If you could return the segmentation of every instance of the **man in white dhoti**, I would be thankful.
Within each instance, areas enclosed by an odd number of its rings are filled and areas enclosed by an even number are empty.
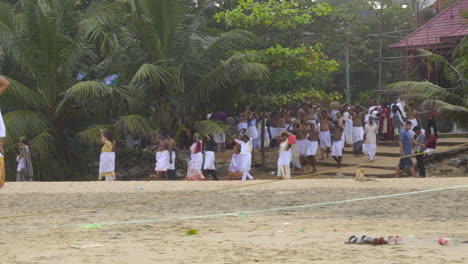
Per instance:
[[[352,109],[352,113],[353,131],[352,130],[353,136],[353,151],[356,157],[362,153],[362,148],[364,136],[363,121],[366,109],[361,106],[358,105]],[[362,110],[364,111],[359,111]]]
[[[106,181],[113,181],[116,179],[115,170],[115,149],[116,145],[113,139],[112,134],[108,132],[101,129],[101,137],[100,139],[103,145],[101,152],[100,159],[99,171],[99,175],[98,180],[102,180],[104,177]]]
[[[375,124],[373,118],[369,119],[369,123],[365,125],[365,137],[366,151],[369,156],[370,161],[373,162],[376,154],[376,150],[377,146],[376,144],[377,140],[378,126]]]
[[[253,178],[250,174],[251,166],[251,153],[253,145],[252,139],[248,137],[248,136],[245,132],[243,135],[236,139],[235,138],[235,142],[241,146],[240,154],[240,166],[243,172],[242,179],[244,181],[248,178],[249,180],[253,180]]]
[[[216,173],[215,160],[216,144],[213,139],[210,135],[207,134],[204,136],[205,140],[204,149],[205,155],[203,168],[204,170],[204,176],[210,175],[214,178],[212,179],[216,181],[220,180],[217,177]]]
[[[277,164],[278,168],[277,176],[285,179],[289,179],[291,176],[290,168],[291,162],[291,158],[292,158],[290,150],[290,145],[288,142],[288,133],[283,133],[279,135],[278,134],[277,139],[279,143],[279,153],[278,160]]]
[[[169,161],[169,166],[167,170],[167,175],[169,180],[175,180],[177,179],[176,166],[176,158],[177,144],[174,139],[174,134],[175,133],[171,132],[169,133],[168,133],[169,153],[171,158]]]
[[[195,134],[192,145],[190,148],[191,154],[191,158],[188,165],[186,180],[193,181],[198,181],[205,180],[205,178],[202,173],[203,157],[202,151],[203,149],[203,142],[199,139],[199,135]]]
[[[330,123],[331,118],[326,110],[322,110],[321,114],[319,115],[320,127],[320,142],[321,156],[320,160],[322,160],[325,158],[324,155],[325,151],[328,159],[331,145]]]
[[[333,140],[332,150],[331,154],[333,158],[337,163],[337,168],[340,168],[342,160],[344,144],[343,139],[343,135],[344,127],[345,123],[344,120],[339,119],[334,121],[332,126],[334,141]]]
[[[170,167],[171,162],[172,164],[172,147],[168,139],[168,133],[164,130],[161,135],[161,139],[159,141],[159,145],[158,150],[156,154],[156,162],[155,171],[157,174],[157,179],[162,179],[160,178],[164,177],[168,180],[167,171]]]

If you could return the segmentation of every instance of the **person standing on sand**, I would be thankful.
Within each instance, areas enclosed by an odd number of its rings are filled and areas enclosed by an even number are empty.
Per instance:
[[[18,148],[19,146],[19,154],[17,157],[18,166],[17,169],[17,182],[32,181],[33,181],[33,169],[31,156],[28,142],[26,139],[22,139],[19,143]]]
[[[242,177],[242,181],[246,181],[248,177],[249,181],[254,179],[250,174],[252,158],[251,154],[252,150],[252,139],[248,137],[247,133],[244,132],[247,130],[243,130],[241,135],[236,139],[235,140],[236,143],[240,145],[240,169],[241,167],[243,173]]]
[[[426,138],[425,133],[421,133],[421,129],[419,126],[415,126],[417,127],[414,127],[413,131],[415,134],[415,139],[413,139],[413,143],[415,150],[415,154],[420,154],[416,156],[418,171],[419,177],[426,177],[424,161],[424,156],[425,155],[421,154],[425,152],[426,142]]]
[[[174,134],[173,132],[169,132],[168,135],[168,139],[167,137],[168,142],[170,155],[171,157],[169,161],[169,166],[167,170],[167,175],[169,180],[175,180],[177,179],[176,168],[176,159],[177,153],[176,155],[177,148],[177,144],[175,140],[174,139]]]
[[[327,111],[328,110],[322,110],[321,114],[319,115],[320,129],[320,140],[321,156],[320,160],[322,160],[326,157],[324,157],[324,152],[326,152],[328,159],[331,145],[330,124],[330,117]]]
[[[202,173],[203,157],[202,153],[203,147],[203,142],[199,139],[199,135],[195,134],[191,148],[190,146],[191,156],[191,160],[189,161],[187,173],[186,180],[193,181],[198,181],[205,180],[205,178]]]
[[[283,179],[287,179],[291,178],[291,177],[290,167],[292,155],[291,157],[290,146],[291,146],[288,142],[289,133],[285,132],[284,132],[279,135],[277,135],[277,140],[279,143],[279,153],[277,165],[278,167],[277,177],[283,177]]]
[[[306,154],[309,165],[313,167],[312,168],[311,173],[315,173],[317,172],[316,165],[316,159],[315,157],[317,153],[318,147],[318,145],[319,131],[314,123],[310,123],[308,129],[308,136],[307,140],[309,141]]]
[[[396,172],[396,176],[398,179],[401,175],[401,170],[404,169],[409,169],[413,177],[416,177],[415,171],[413,166],[413,162],[411,158],[412,157],[404,157],[406,156],[410,156],[412,153],[412,139],[410,131],[413,123],[409,121],[408,120],[405,124],[405,128],[400,132],[400,142],[399,140],[400,154],[401,158],[398,166]]]
[[[100,156],[99,175],[98,180],[102,180],[104,177],[106,181],[116,181],[115,168],[115,153],[116,145],[114,141],[111,133],[100,128],[101,137],[100,135],[100,140],[103,145]]]
[[[369,156],[370,161],[373,162],[376,154],[377,144],[376,145],[377,139],[378,128],[377,126],[374,122],[374,118],[370,118],[368,124],[366,124],[365,129],[365,138],[366,150]]]
[[[362,151],[359,151],[358,145],[363,143],[364,136],[363,121],[365,115],[366,109],[359,105],[356,105],[352,110],[353,132],[353,151],[355,155],[356,156],[360,155]]]
[[[167,179],[168,179],[167,174],[167,170],[169,169],[170,165],[173,161],[172,160],[172,147],[169,141],[168,137],[168,133],[164,130],[161,134],[161,139],[160,137],[158,149],[156,155],[156,163],[155,170],[157,174],[157,178],[155,179],[160,179],[163,177]]]
[[[343,134],[344,130],[345,122],[344,120],[338,119],[333,122],[333,126],[332,127],[334,140],[333,143],[332,150],[331,154],[333,158],[337,163],[337,168],[340,168],[342,160],[344,144],[343,139]]]
[[[210,175],[212,176],[213,180],[217,181],[219,180],[217,177],[216,172],[215,161],[216,143],[211,135],[205,134],[204,138],[205,140],[204,148],[205,156],[203,168],[205,176]]]

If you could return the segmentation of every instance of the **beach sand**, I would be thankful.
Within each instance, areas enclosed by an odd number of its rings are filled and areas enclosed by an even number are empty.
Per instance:
[[[0,219],[0,263],[61,263],[289,263],[399,263],[468,263],[468,244],[461,243],[468,240],[468,188],[457,189],[326,205],[249,213],[251,211],[393,194],[468,184],[468,178],[396,179],[380,179],[376,182],[357,182],[346,179],[321,179],[289,180],[263,184],[267,181],[234,182],[61,182],[8,183],[0,192],[0,217],[78,208],[87,208],[86,210],[12,218]],[[402,236],[405,244],[377,246],[344,244],[350,235],[378,237]],[[246,212],[243,216],[218,216],[196,219],[179,219],[189,217],[227,213]],[[255,183],[262,184],[236,189],[200,194],[195,193],[226,188],[244,186]],[[96,206],[141,201],[147,202],[104,208],[88,208]],[[438,246],[437,239],[442,236],[450,238],[450,246]],[[106,222],[96,229],[86,229],[79,226]],[[199,235],[186,236],[185,231],[197,228]],[[152,220],[167,219],[161,222]]]

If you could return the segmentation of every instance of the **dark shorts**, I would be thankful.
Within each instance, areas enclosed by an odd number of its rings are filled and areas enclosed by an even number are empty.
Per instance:
[[[398,166],[400,168],[410,168],[414,166],[413,163],[412,159],[409,157],[404,157],[406,158],[401,158]]]

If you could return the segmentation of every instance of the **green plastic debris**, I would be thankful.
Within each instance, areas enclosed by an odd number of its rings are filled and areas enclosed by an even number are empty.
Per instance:
[[[81,228],[88,229],[98,229],[102,227],[98,224],[90,224],[92,225],[87,225],[81,226]]]
[[[198,235],[199,233],[197,229],[190,229],[192,230],[188,230],[185,234],[187,236]]]
[[[245,215],[242,211],[241,213],[240,211],[239,216],[241,220],[245,219]]]
[[[305,230],[304,229],[300,229],[300,230],[297,231],[299,232],[305,232]]]

